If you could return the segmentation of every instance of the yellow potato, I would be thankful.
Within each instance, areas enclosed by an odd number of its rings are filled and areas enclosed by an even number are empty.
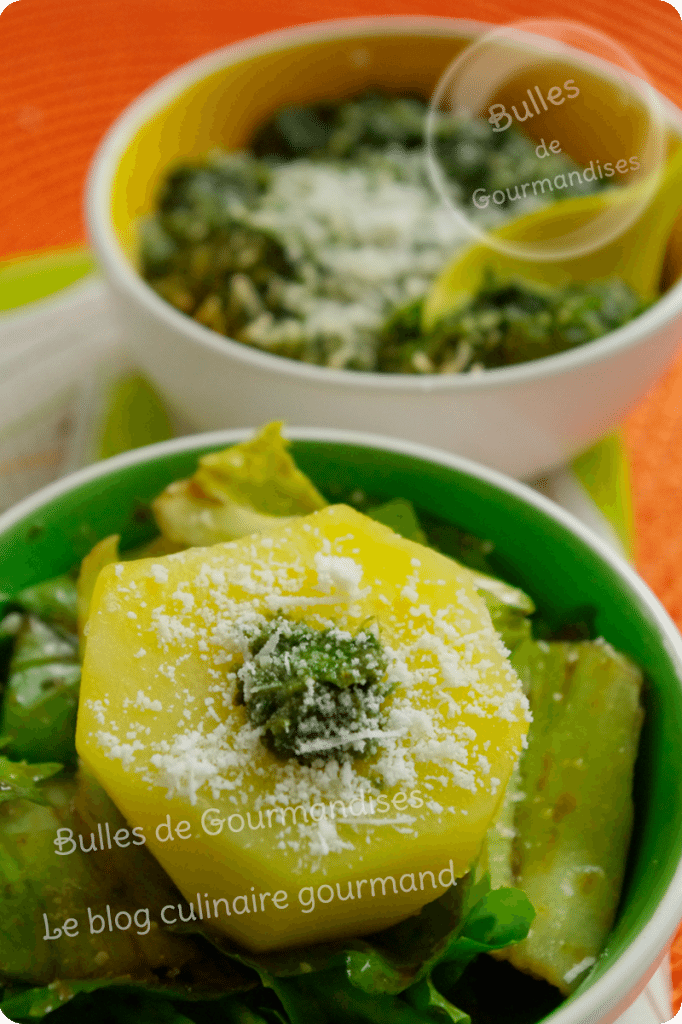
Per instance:
[[[417,913],[471,867],[498,806],[528,730],[528,704],[468,572],[450,559],[405,539],[348,507],[334,505],[260,535],[162,557],[106,566],[98,577],[89,617],[77,735],[78,754],[176,883],[186,901],[157,911],[168,924],[194,916],[252,950],[265,950],[370,933]],[[394,687],[381,707],[386,720],[376,753],[341,765],[332,758],[307,765],[271,754],[235,697],[248,623],[262,623],[279,614],[320,629],[335,625],[353,633],[376,622]]]

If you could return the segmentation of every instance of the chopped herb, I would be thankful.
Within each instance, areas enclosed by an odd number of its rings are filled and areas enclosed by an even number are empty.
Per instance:
[[[596,339],[628,322],[645,310],[649,305],[619,278],[608,278],[585,282],[573,282],[563,288],[552,288],[521,279],[507,282],[501,280],[488,268],[481,289],[462,307],[441,319],[429,332],[422,332],[420,324],[420,302],[411,304],[394,315],[383,329],[379,343],[379,368],[389,372],[412,373],[452,373],[517,364],[559,353]]]
[[[251,640],[249,646],[250,656],[239,671],[240,687],[238,701],[246,705],[248,720],[255,726],[263,727],[262,740],[269,749],[280,757],[295,757],[301,764],[309,764],[320,758],[344,761],[367,756],[376,750],[378,734],[382,727],[381,706],[391,687],[385,680],[387,661],[381,643],[369,628],[354,635],[336,628],[316,629],[278,616]]]

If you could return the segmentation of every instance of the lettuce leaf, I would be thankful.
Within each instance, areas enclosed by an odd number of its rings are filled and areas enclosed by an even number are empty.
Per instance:
[[[41,990],[35,989],[12,995],[0,1004],[0,1010],[16,1021],[31,1021],[51,1013],[50,1021],[59,1024],[91,1024],[95,1018],[99,1024],[192,1024],[204,1018],[158,994],[153,995],[125,984],[115,985],[106,980],[53,985]],[[221,1019],[220,1011],[233,1004],[233,1000],[215,1000],[208,1002],[211,1024]],[[233,1017],[226,1011],[222,1021],[241,1021],[245,1024],[266,1024],[259,1016]],[[105,999],[99,991],[106,986],[108,990]],[[241,1001],[234,1000],[234,1004],[248,1010]]]
[[[225,955],[258,972],[261,976],[290,977],[343,967],[352,984],[371,992],[400,993],[418,978],[431,962],[435,963],[446,948],[449,939],[461,924],[464,895],[471,881],[468,876],[437,899],[426,905],[421,912],[390,928],[363,939],[342,940],[274,952],[255,954],[246,951],[225,937],[212,933],[206,937]],[[204,934],[196,922],[174,927],[178,934]]]
[[[381,505],[364,509],[364,513],[370,518],[387,526],[403,538],[426,545],[428,541],[426,534],[422,528],[413,505],[410,501],[400,498],[396,498]]]
[[[46,998],[56,1004],[49,1024],[91,1024],[94,1019],[100,1024],[290,1024],[279,1001],[271,991],[261,986],[247,994],[200,1001],[173,1000],[160,994],[153,994],[124,985],[112,987],[104,994],[93,984],[83,983],[69,1003],[60,1005],[56,1001],[54,989],[46,990]],[[0,1009],[11,1015],[11,1019],[29,1022],[36,1019],[37,1014],[31,1015],[31,1009],[38,1009],[41,1017],[44,1006],[38,1002],[39,996],[27,992],[11,997],[0,1004]]]
[[[410,1005],[420,1012],[425,1020],[431,1020],[448,1024],[471,1024],[471,1018],[461,1010],[454,1006],[438,991],[432,979],[428,977],[407,991],[406,998]]]
[[[0,733],[7,741],[6,748],[8,757],[36,762],[49,760],[75,764],[75,730],[81,669],[78,660],[76,639],[74,635],[48,624],[32,614],[23,617],[15,638],[6,685],[0,709]]]
[[[185,934],[203,934],[226,955],[257,971],[264,980],[272,977],[285,978],[322,973],[337,969],[342,969],[349,984],[371,995],[397,995],[429,976],[436,966],[446,962],[452,965],[448,976],[451,981],[463,971],[467,964],[481,953],[503,948],[526,937],[535,913],[526,896],[520,890],[507,888],[491,891],[489,878],[486,874],[476,881],[470,872],[437,899],[426,905],[421,912],[392,927],[362,939],[341,940],[272,953],[251,954],[215,934],[205,933],[193,923],[174,929]]]
[[[96,979],[89,981],[59,981],[41,988],[21,988],[17,990],[12,987],[6,990],[5,998],[0,1003],[0,1010],[13,1021],[26,1019],[33,1020],[39,1019],[58,1010],[79,996],[96,992],[103,987],[110,987],[113,983],[108,979]],[[70,1024],[80,1019],[79,1009],[92,1005],[81,1001],[78,1005],[78,1010],[74,1007],[68,1007],[76,1012],[68,1014]],[[97,1010],[98,1020],[102,1021],[101,1003]],[[65,1017],[61,1014],[54,1018],[55,1024]],[[111,1007],[111,1002],[108,998],[106,1006]],[[86,1016],[84,1020],[93,1019]]]
[[[261,970],[263,984],[273,989],[280,998],[292,1024],[352,1024],[471,1024],[469,1016],[450,1002],[444,993],[480,953],[499,949],[526,936],[535,913],[521,891],[511,889],[491,890],[486,876],[476,883],[470,875],[419,915],[364,942],[364,949],[351,948],[343,957],[344,965],[285,977],[273,975]],[[460,914],[460,921],[449,933],[434,940],[429,934],[429,925],[437,921],[436,907]]]
[[[62,575],[22,590],[11,599],[12,604],[19,606],[22,610],[54,625],[60,626],[69,632],[76,632],[77,606],[77,599],[75,582],[69,575]]]
[[[328,504],[312,483],[298,468],[288,451],[289,443],[281,436],[281,424],[276,422],[267,425],[252,439],[219,452],[203,456],[199,461],[199,468],[191,478],[170,484],[152,504],[153,512],[162,535],[169,541],[186,546],[207,546],[265,530],[282,522],[283,518],[305,515],[323,508]]]
[[[425,1012],[398,996],[386,994],[370,994],[353,986],[340,968],[286,979],[272,977],[264,980],[276,993],[280,999],[291,1024],[309,1024],[313,1021],[317,1024],[423,1024],[443,1021],[449,1018],[434,1016],[429,1009]],[[459,1016],[460,1024],[469,1024],[469,1017]]]
[[[36,764],[16,763],[0,755],[0,804],[11,800],[26,799],[38,804],[47,804],[48,800],[38,784],[59,773],[62,769],[63,765],[55,763]]]
[[[0,919],[0,985],[5,985],[5,1000],[23,1016],[40,1017],[81,992],[104,986],[135,985],[185,998],[189,990],[194,998],[216,998],[228,992],[246,990],[256,984],[256,976],[236,962],[221,957],[203,938],[171,934],[161,926],[144,933],[143,914],[139,929],[104,934],[101,938],[88,927],[89,912],[103,914],[107,905],[116,908],[156,908],[182,899],[169,878],[144,847],[114,848],[104,854],[95,850],[86,854],[79,847],[67,855],[56,856],[55,838],[59,829],[67,829],[76,837],[83,834],[87,850],[100,822],[108,822],[113,831],[126,824],[101,787],[83,775],[40,780],[39,804],[31,794],[18,800],[25,783],[19,778],[15,798],[0,804]],[[54,935],[68,917],[79,921],[78,935],[45,940],[45,934]],[[54,773],[55,765],[33,765],[31,774],[46,777]]]

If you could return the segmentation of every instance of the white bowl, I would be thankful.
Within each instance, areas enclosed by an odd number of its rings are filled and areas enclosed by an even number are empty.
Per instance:
[[[299,423],[380,432],[447,449],[525,479],[562,464],[618,423],[668,366],[682,335],[682,279],[640,317],[601,339],[556,356],[472,375],[398,375],[327,369],[265,353],[226,338],[192,320],[161,299],[135,270],[133,221],[151,208],[151,194],[173,156],[200,156],[208,122],[220,116],[231,118],[229,145],[244,145],[252,128],[279,104],[313,98],[310,83],[297,69],[297,62],[305,58],[317,82],[315,97],[349,94],[380,78],[382,84],[434,85],[455,49],[490,26],[455,19],[402,16],[331,21],[270,33],[217,51],[176,70],[138,98],[113,125],[96,154],[87,186],[86,215],[92,245],[113,293],[136,360],[158,386],[183,425],[192,431],[255,424],[276,418]],[[682,112],[663,99],[669,123],[682,136]],[[226,96],[206,84],[227,74],[232,87]],[[384,59],[391,43],[405,47],[404,59]],[[256,80],[252,68],[264,60],[267,70]],[[328,62],[330,42],[341,55]]]

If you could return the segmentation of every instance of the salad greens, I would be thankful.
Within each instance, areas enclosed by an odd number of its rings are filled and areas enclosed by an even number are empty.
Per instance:
[[[48,621],[56,628],[62,628],[68,631],[72,630],[75,624],[77,615],[77,597],[72,578],[68,576],[60,576],[55,578],[24,589],[14,599],[14,603],[26,612]]]
[[[632,817],[631,781],[641,719],[639,670],[602,640],[533,639],[534,602],[525,593],[495,576],[490,559],[492,546],[418,511],[401,498],[380,504],[354,494],[364,511],[407,537],[435,546],[467,565],[524,683],[535,718],[521,762],[480,859],[471,872],[414,916],[375,935],[262,954],[249,953],[195,922],[161,928],[141,909],[136,929],[107,934],[105,947],[84,929],[68,943],[68,956],[56,960],[49,937],[70,917],[103,916],[105,906],[157,907],[181,898],[170,879],[144,846],[97,847],[97,822],[125,827],[122,816],[96,782],[75,767],[73,756],[72,688],[64,687],[37,704],[8,737],[0,765],[0,966],[0,1008],[12,1019],[26,1022],[47,1016],[57,1024],[79,1024],[95,1016],[105,1023],[168,1024],[235,1022],[242,1024],[393,1024],[499,1024],[490,979],[501,977],[504,990],[522,993],[508,1010],[511,1024],[535,1024],[575,987],[601,950],[616,910]],[[215,510],[209,532],[214,543],[223,521],[228,540],[254,516],[299,516],[326,502],[293,464],[275,423],[252,440],[202,460],[194,477],[171,486],[154,503],[163,536],[151,544],[164,551],[192,533],[204,510]],[[28,669],[77,663],[77,607],[82,631],[97,570],[118,557],[118,538],[107,538],[84,561],[78,586],[67,576],[6,598],[1,628],[10,648],[1,710],[6,722],[17,691],[16,678]],[[33,735],[47,741],[47,719],[66,757],[45,764]],[[480,953],[492,953],[553,982],[555,988],[530,979]],[[337,650],[328,674],[344,681],[343,659]],[[183,502],[168,515],[168,501],[179,491]]]
[[[62,764],[29,764],[25,762],[13,762],[3,756],[0,759],[0,804],[10,801],[26,799],[38,804],[44,804],[48,803],[38,784],[62,771]]]
[[[74,738],[80,679],[77,645],[73,632],[76,620],[76,590],[73,580],[67,577],[60,577],[22,591],[10,603],[10,611],[4,620],[4,630],[12,632],[14,639],[13,648],[9,663],[0,715],[0,734],[5,752],[15,760],[53,760],[72,765],[76,758]]]
[[[0,910],[3,922],[0,938],[0,979],[5,986],[5,1000],[26,1007],[26,1017],[39,1017],[83,989],[124,984],[185,995],[188,990],[205,997],[253,986],[256,977],[239,965],[219,956],[206,941],[147,927],[145,914],[139,914],[134,931],[108,934],[105,951],[85,927],[68,941],[68,955],[56,961],[53,941],[44,938],[48,927],[52,935],[69,917],[87,921],[89,912],[103,914],[107,904],[114,907],[125,900],[128,905],[143,908],[178,897],[167,875],[144,848],[135,846],[105,852],[91,851],[97,834],[95,821],[105,819],[117,828],[126,824],[102,789],[81,773],[55,774],[56,765],[17,766],[3,759],[0,763],[0,786],[13,786],[15,798],[0,804]],[[41,777],[46,780],[37,792],[28,785],[32,779],[36,786]],[[61,840],[60,855],[55,853],[55,837]],[[84,836],[83,846],[74,838]]]
[[[153,505],[154,515],[163,537],[169,542],[183,546],[207,546],[223,541],[239,538],[281,522],[283,517],[304,515],[324,507],[327,503],[314,486],[300,471],[289,454],[280,432],[281,424],[273,423],[263,428],[252,440],[221,452],[201,457],[198,469],[189,480],[177,482],[162,492]]]

